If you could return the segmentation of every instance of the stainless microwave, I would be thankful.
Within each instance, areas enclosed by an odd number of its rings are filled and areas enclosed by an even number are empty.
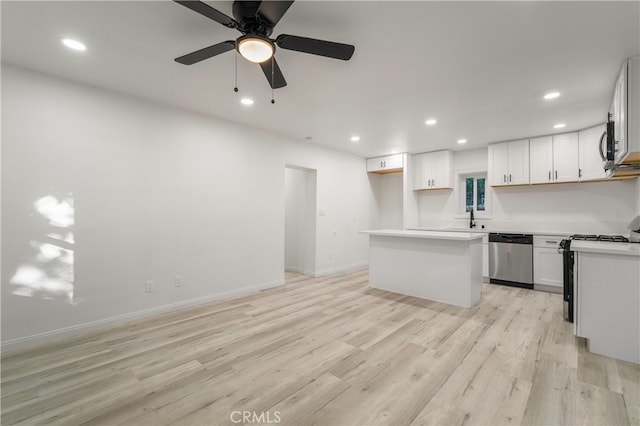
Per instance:
[[[600,155],[602,159],[604,168],[609,176],[640,175],[640,56],[636,56],[625,61],[616,82],[610,110],[607,116],[606,130],[600,140]]]

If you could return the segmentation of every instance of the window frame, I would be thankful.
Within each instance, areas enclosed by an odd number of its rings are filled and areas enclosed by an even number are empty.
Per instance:
[[[474,206],[476,206],[477,200],[477,179],[481,178],[485,179],[485,211],[479,211],[474,208],[474,217],[477,219],[491,219],[491,192],[488,180],[488,172],[485,170],[470,170],[466,171],[462,171],[456,174],[456,189],[457,205],[455,218],[458,219],[469,218],[469,212],[466,212],[466,178],[475,178],[474,187]]]

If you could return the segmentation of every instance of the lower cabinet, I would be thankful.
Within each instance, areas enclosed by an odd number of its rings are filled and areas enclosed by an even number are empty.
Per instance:
[[[576,255],[577,270],[576,275],[577,296],[576,311],[576,335],[589,339],[588,347],[590,352],[638,364],[640,360],[640,311],[637,304],[640,299],[640,257],[636,255],[602,253],[578,251]]]
[[[556,236],[534,235],[533,262],[533,276],[535,289],[544,290],[555,292],[561,292],[563,287],[563,259],[562,254],[558,252],[559,245],[563,237]]]
[[[483,278],[486,278],[485,282],[488,282],[489,272],[489,258],[488,239],[488,235],[485,235],[483,238],[482,250],[483,254],[483,273],[482,271]]]

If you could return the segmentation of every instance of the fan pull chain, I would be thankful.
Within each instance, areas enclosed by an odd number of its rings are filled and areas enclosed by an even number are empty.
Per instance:
[[[237,59],[238,55],[237,53],[234,55],[235,59],[235,81],[234,92],[236,93],[239,91],[237,82],[238,78]]]
[[[272,95],[271,103],[274,104],[275,104],[274,93],[274,88],[275,82],[274,84],[275,76],[274,78],[275,73],[274,69],[275,65],[275,61],[274,56],[272,56],[271,61],[271,75],[272,79],[271,83]]]

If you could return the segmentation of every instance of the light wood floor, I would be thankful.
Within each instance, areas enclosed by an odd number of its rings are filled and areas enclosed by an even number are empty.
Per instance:
[[[145,424],[231,424],[233,411],[253,411],[263,423],[345,425],[464,424],[640,424],[640,366],[587,353],[583,341],[572,336],[571,326],[562,320],[560,295],[485,284],[480,305],[469,310],[368,288],[367,271],[337,277],[314,279],[288,273],[286,286],[161,316],[19,352],[2,354],[2,424]]]

